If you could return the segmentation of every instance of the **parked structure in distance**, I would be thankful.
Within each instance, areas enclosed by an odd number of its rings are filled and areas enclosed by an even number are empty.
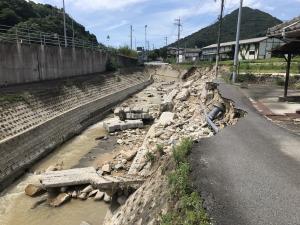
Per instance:
[[[179,58],[179,62],[192,62],[197,61],[200,59],[201,53],[201,49],[199,48],[179,48]],[[178,49],[175,47],[168,47],[168,57],[177,57],[178,51]]]
[[[254,38],[240,41],[239,58],[241,60],[267,59],[272,57],[272,50],[284,44],[282,40],[275,38],[263,37]],[[236,42],[232,40],[232,42],[221,43],[220,52],[220,60],[229,60],[233,59],[234,55],[235,46]],[[207,60],[211,61],[215,60],[217,52],[217,43],[209,46],[202,48],[202,52],[201,57],[202,60]]]

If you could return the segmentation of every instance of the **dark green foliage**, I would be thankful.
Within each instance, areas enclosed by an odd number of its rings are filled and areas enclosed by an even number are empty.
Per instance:
[[[153,153],[148,151],[148,153],[147,151],[145,158],[146,156],[146,161],[149,162],[153,163],[154,162],[156,158],[154,154]]]
[[[257,80],[256,76],[250,73],[246,73],[248,74],[240,74],[237,76],[237,80],[235,80],[239,83],[241,83],[248,82],[246,83],[250,82],[253,82]]]
[[[241,39],[255,38],[256,37],[265,36],[268,28],[272,27],[282,22],[278,19],[266,13],[259,10],[255,10],[248,7],[244,7],[243,10],[241,28]],[[217,42],[217,34],[219,23],[217,22],[212,25],[205,28],[185,38],[180,41],[180,46],[182,47],[186,46],[192,48],[196,46],[199,48],[207,46],[213,44]],[[221,42],[226,42],[235,40],[236,34],[236,28],[237,22],[238,10],[235,10],[230,14],[224,17],[222,33],[222,38]],[[176,42],[170,46],[177,46],[177,42]]]
[[[31,29],[37,30],[48,33],[56,33],[60,35],[64,35],[63,21],[63,17],[62,10],[47,4],[37,4],[33,2],[28,2],[24,0],[0,0],[0,25],[13,26],[20,28]],[[93,42],[97,42],[97,39],[95,35],[91,34],[80,24],[74,21],[74,28],[75,38]],[[66,13],[67,36],[72,37],[72,20],[70,16]]]
[[[112,57],[109,57],[106,63],[106,71],[112,72],[116,71],[119,67],[118,63],[116,61],[115,57],[111,56]]]

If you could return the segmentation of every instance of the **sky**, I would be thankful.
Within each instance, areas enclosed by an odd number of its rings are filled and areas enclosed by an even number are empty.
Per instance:
[[[220,0],[65,0],[66,8],[66,12],[74,18],[78,22],[86,27],[86,29],[97,36],[98,41],[104,44],[116,47],[130,45],[130,25],[133,25],[133,47],[138,46],[144,46],[145,40],[145,25],[147,25],[147,39],[150,44],[150,49],[164,46],[166,42],[164,37],[168,37],[168,43],[174,42],[177,37],[177,28],[174,20],[180,17],[182,23],[181,38],[186,36],[216,22],[220,9]],[[244,6],[262,10],[282,20],[287,20],[300,15],[300,0],[244,0]],[[228,14],[239,6],[239,0],[225,0],[225,14]],[[62,8],[62,0],[33,0],[34,2],[45,3],[53,5]],[[106,39],[109,34],[110,40]]]

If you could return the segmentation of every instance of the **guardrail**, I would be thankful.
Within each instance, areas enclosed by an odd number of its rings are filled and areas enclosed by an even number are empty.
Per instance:
[[[48,33],[41,31],[29,28],[23,27],[13,27],[4,25],[0,25],[0,42],[18,43],[25,44],[37,44],[53,46],[65,47],[65,40],[64,36],[54,33]],[[80,48],[85,48],[95,50],[103,50],[103,47],[99,43],[71,37],[66,38],[67,43],[67,47]]]

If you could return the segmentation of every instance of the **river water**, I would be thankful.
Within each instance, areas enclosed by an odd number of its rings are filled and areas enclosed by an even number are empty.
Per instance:
[[[101,225],[108,209],[108,205],[103,202],[96,202],[91,199],[84,201],[74,199],[62,206],[57,208],[52,208],[44,204],[41,205],[34,209],[30,209],[36,200],[25,195],[24,192],[25,187],[29,184],[38,182],[38,176],[34,175],[31,173],[27,173],[7,188],[0,196],[0,224],[3,225],[79,225],[83,220],[93,225]],[[45,158],[32,167],[30,171],[42,171],[47,169],[50,165],[54,165],[58,163],[62,163],[64,169],[71,168],[79,164],[80,159],[92,150],[98,143],[95,138],[106,134],[106,132],[103,128],[102,123],[98,123],[86,129],[82,134],[73,138],[58,148]]]

